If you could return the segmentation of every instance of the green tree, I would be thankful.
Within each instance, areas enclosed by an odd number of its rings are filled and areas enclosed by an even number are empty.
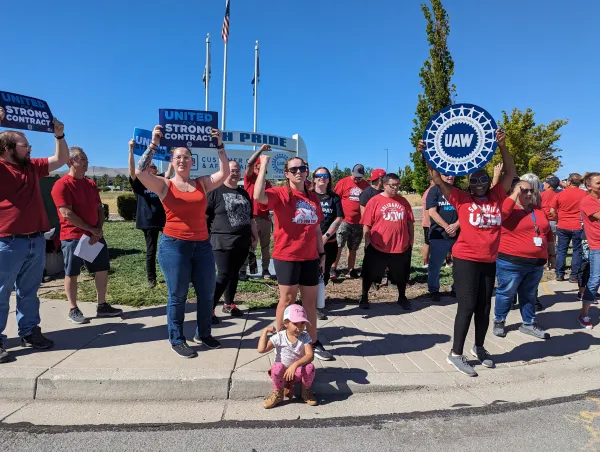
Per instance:
[[[524,111],[514,108],[510,114],[502,110],[502,118],[498,124],[506,131],[506,143],[515,160],[518,175],[529,173],[534,173],[542,180],[559,169],[561,165],[560,153],[561,149],[555,145],[562,135],[558,131],[568,123],[568,119],[556,119],[547,124],[535,124],[535,113],[529,108]],[[490,175],[493,171],[493,166],[501,161],[501,156],[498,151],[488,166]]]
[[[335,186],[336,183],[344,177],[342,170],[341,171],[336,163],[336,166],[330,171],[332,179],[332,186]]]
[[[97,184],[99,188],[103,188],[109,185],[109,183],[108,176],[105,174],[98,177],[96,176],[94,177],[97,177]]]
[[[400,191],[406,193],[410,193],[414,191],[413,184],[413,178],[414,174],[412,168],[407,164],[403,170],[399,168],[400,184]]]
[[[424,132],[426,126],[432,116],[438,111],[452,104],[456,93],[456,86],[450,82],[454,71],[454,63],[449,51],[447,41],[450,30],[448,15],[443,6],[441,0],[430,0],[431,7],[426,3],[421,4],[421,8],[427,22],[427,38],[430,48],[429,56],[420,71],[421,85],[424,91],[419,94],[416,110],[416,116],[413,120],[414,125],[410,140],[413,148],[415,149]],[[421,195],[429,186],[428,175],[425,160],[421,153],[415,150],[410,154],[414,166],[413,187]]]
[[[124,190],[125,180],[125,179],[123,175],[119,174],[114,178],[114,185],[120,187],[122,191],[123,188]]]

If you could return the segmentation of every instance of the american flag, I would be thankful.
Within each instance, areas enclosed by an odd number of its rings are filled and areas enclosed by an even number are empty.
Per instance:
[[[229,42],[228,41],[229,34],[230,16],[230,0],[227,0],[226,4],[226,8],[224,20],[222,30],[222,38],[225,43]]]

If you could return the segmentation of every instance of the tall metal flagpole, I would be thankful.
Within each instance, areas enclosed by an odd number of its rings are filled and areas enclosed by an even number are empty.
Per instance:
[[[209,111],[209,86],[211,75],[211,58],[210,51],[211,53],[210,38],[210,34],[207,34],[206,41],[206,61],[204,78],[205,96],[205,111]]]
[[[254,124],[253,131],[257,133],[257,124],[258,102],[258,87],[259,83],[258,66],[259,45],[259,41],[256,41],[255,48],[255,56],[254,79]]]
[[[230,0],[225,0],[226,6],[225,14],[222,32],[222,38],[224,42],[224,60],[223,83],[222,113],[221,124],[221,130],[225,130],[226,122],[226,94],[227,78],[228,46],[229,31],[230,19]]]

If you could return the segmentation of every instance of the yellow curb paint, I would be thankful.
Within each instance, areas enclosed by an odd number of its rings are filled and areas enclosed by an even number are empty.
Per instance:
[[[555,293],[553,292],[551,292],[548,288],[546,282],[542,282],[541,285],[546,295],[551,295]]]

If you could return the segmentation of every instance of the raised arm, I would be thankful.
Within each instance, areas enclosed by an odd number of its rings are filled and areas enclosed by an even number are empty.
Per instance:
[[[266,144],[263,144],[259,150],[258,150],[253,154],[252,155],[248,161],[245,171],[245,175],[247,176],[251,176],[252,175],[254,170],[254,166],[256,162],[259,158],[262,153],[266,152],[271,150],[270,146]]]
[[[148,169],[152,160],[152,157],[157,150],[160,144],[160,140],[163,135],[162,130],[162,126],[158,125],[154,127],[152,135],[152,141],[148,146],[146,150],[139,160],[135,173],[145,187],[157,195],[161,201],[166,197],[168,190],[168,183],[166,179],[149,173]]]
[[[260,157],[261,164],[260,168],[254,188],[253,196],[255,200],[262,204],[268,204],[268,198],[265,192],[266,180],[266,173],[268,164],[270,160],[270,156],[262,155]]]
[[[165,179],[170,179],[173,175],[175,172],[175,170],[172,162],[169,162],[168,168],[164,176]]]
[[[55,118],[53,119],[54,124],[55,146],[55,154],[48,158],[49,173],[50,172],[54,171],[61,167],[67,163],[69,159],[69,151],[67,143],[65,139],[64,132],[64,124]]]
[[[203,185],[206,192],[211,191],[221,186],[230,173],[229,163],[227,157],[222,141],[222,136],[221,131],[217,129],[212,129],[212,137],[217,139],[218,154],[219,162],[219,170],[211,175],[200,177],[199,179]]]
[[[504,175],[500,177],[499,184],[500,182],[507,193],[511,188],[514,177],[517,173],[515,162],[506,145],[506,136],[504,131],[499,128],[496,132],[496,138],[498,142],[498,146],[500,149],[503,161],[503,166],[505,171]]]
[[[441,178],[441,174],[436,170],[426,161],[427,167],[431,178],[435,185],[439,187],[441,191],[443,196],[447,199],[449,199],[452,190],[452,186],[446,182]],[[419,140],[418,146],[417,150],[422,153],[425,148],[425,144],[423,140]]]
[[[128,160],[129,174],[132,180],[135,181],[137,178],[135,171],[135,159],[133,150],[135,145],[135,142],[132,138],[129,142],[129,156]]]
[[[498,164],[494,166],[493,178],[490,187],[493,187],[498,184],[499,181],[503,171],[503,163]]]

